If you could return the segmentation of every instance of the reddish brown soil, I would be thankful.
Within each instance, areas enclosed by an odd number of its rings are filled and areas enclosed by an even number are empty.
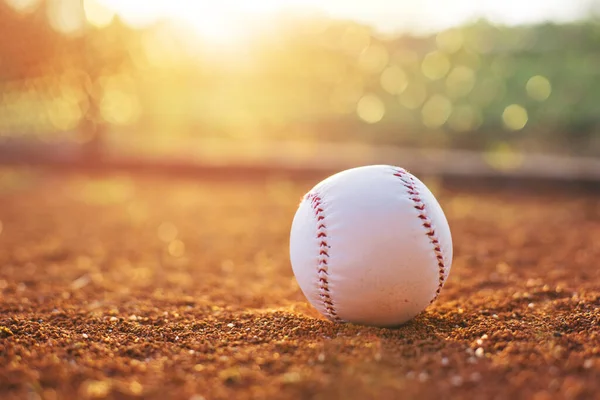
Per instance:
[[[288,257],[288,231],[299,197],[315,183],[272,178],[265,181],[202,181],[139,177],[92,177],[0,170],[0,399],[215,399],[280,398],[341,399],[396,398],[585,399],[600,398],[600,195],[574,193],[561,187],[540,192],[503,189],[470,191],[442,187],[430,182],[449,218],[455,242],[455,257],[450,278],[439,299],[412,322],[393,330],[326,322],[307,304],[293,278]]]

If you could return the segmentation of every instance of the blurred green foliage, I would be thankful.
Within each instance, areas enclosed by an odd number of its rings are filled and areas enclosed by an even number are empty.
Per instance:
[[[277,140],[342,141],[485,150],[500,146],[525,151],[600,156],[600,22],[595,19],[563,25],[548,23],[533,26],[503,27],[480,21],[433,35],[384,37],[357,23],[316,18],[308,19],[283,18],[238,46],[221,47],[194,37],[192,33],[165,21],[137,31],[116,19],[101,28],[90,25],[74,34],[60,33],[49,24],[43,8],[20,14],[0,1],[0,142],[20,139],[51,141],[101,142],[107,138],[112,145],[126,139],[150,148],[192,138],[233,138],[239,141]]]

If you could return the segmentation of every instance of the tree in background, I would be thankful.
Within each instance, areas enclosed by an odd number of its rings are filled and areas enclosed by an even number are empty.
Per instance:
[[[225,50],[194,36],[192,32],[165,20],[135,31],[109,12],[90,10],[88,2],[75,0],[58,2],[40,2],[36,8],[19,12],[0,1],[0,79],[4,94],[0,103],[0,135],[44,141],[65,140],[82,144],[89,159],[101,158],[104,148],[129,143],[139,147],[156,148],[195,138],[230,138],[242,143],[267,140],[346,141],[425,147],[437,146],[482,150],[503,146],[522,151],[551,152],[585,155],[600,155],[600,52],[600,23],[594,18],[577,23],[506,27],[480,21],[433,35],[384,37],[359,23],[321,18],[283,18],[243,46]],[[67,9],[54,9],[58,3]]]

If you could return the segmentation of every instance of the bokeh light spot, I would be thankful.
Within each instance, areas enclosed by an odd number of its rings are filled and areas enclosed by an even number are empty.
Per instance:
[[[75,2],[68,0],[48,0],[47,9],[47,14],[48,20],[53,29],[64,34],[77,34],[82,32],[85,26],[84,21],[84,14],[82,4],[76,0]]]
[[[139,116],[139,106],[136,99],[129,94],[119,90],[112,90],[106,92],[100,104],[101,113],[103,118],[108,122],[118,125],[126,125],[134,123]]]
[[[439,94],[435,94],[425,102],[421,111],[423,124],[429,128],[439,128],[447,121],[452,111],[452,104],[449,99]]]
[[[108,78],[102,85],[103,95],[100,102],[100,111],[103,118],[108,122],[117,125],[128,125],[137,121],[141,113],[141,108],[134,87],[134,82],[128,77],[122,76]]]
[[[545,77],[540,75],[536,75],[529,79],[526,85],[526,90],[528,95],[532,98],[538,101],[543,101],[547,99],[550,95],[552,90],[550,81]]]
[[[359,66],[364,72],[375,74],[380,72],[384,69],[387,64],[389,60],[389,55],[387,50],[382,44],[373,43],[368,47],[360,54],[359,61]]]
[[[435,80],[443,78],[447,74],[449,70],[451,65],[450,61],[446,55],[439,51],[435,51],[426,55],[423,59],[421,66],[421,70],[424,76],[431,80]]]
[[[446,81],[447,95],[453,98],[458,98],[466,95],[473,89],[475,82],[475,72],[470,68],[463,66],[457,66],[447,75]]]
[[[85,16],[89,24],[99,28],[104,27],[110,24],[114,18],[115,14],[114,12],[96,0],[84,0],[83,6],[84,8]]]
[[[408,79],[407,75],[402,68],[395,65],[389,67],[382,72],[380,79],[380,83],[383,89],[387,92],[391,94],[399,94],[403,92],[406,88],[408,84]]]
[[[399,97],[400,104],[410,110],[415,110],[421,106],[425,100],[427,95],[427,89],[425,85],[421,82],[414,80],[413,79]]]
[[[454,53],[461,49],[463,45],[464,40],[463,33],[459,29],[453,28],[439,33],[436,37],[436,43],[438,48],[443,51],[450,54]]]
[[[505,126],[509,129],[514,131],[523,129],[527,123],[528,119],[528,115],[527,110],[523,107],[517,104],[512,104],[506,107],[502,115],[503,122]]]
[[[180,240],[173,240],[168,246],[168,253],[173,257],[178,258],[182,257],[185,253],[185,244]]]
[[[83,116],[82,111],[77,102],[65,97],[57,99],[48,105],[47,110],[49,121],[58,131],[64,131],[74,129],[80,122]]]
[[[360,119],[366,122],[371,124],[379,122],[383,117],[385,113],[385,106],[382,100],[377,96],[373,94],[367,94],[360,99],[357,105],[357,114]]]

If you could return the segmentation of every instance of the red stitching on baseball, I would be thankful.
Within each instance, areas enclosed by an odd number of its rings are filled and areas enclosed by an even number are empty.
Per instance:
[[[319,252],[317,272],[319,281],[319,294],[326,312],[328,319],[335,321],[341,321],[337,314],[330,292],[328,278],[328,261],[329,255],[328,251],[329,247],[327,240],[327,235],[324,212],[321,198],[318,194],[310,193],[306,196],[306,200],[309,201],[314,211],[318,223],[316,235],[316,239],[320,239],[319,248]]]
[[[443,254],[431,220],[427,215],[426,211],[426,207],[420,196],[420,194],[413,178],[408,172],[402,169],[395,170],[394,176],[399,177],[404,187],[408,189],[407,193],[411,196],[410,198],[414,203],[414,208],[419,211],[418,218],[422,220],[422,225],[426,230],[425,234],[429,239],[438,262],[438,285],[435,296],[430,303],[436,300],[444,284],[445,278],[445,266]]]

